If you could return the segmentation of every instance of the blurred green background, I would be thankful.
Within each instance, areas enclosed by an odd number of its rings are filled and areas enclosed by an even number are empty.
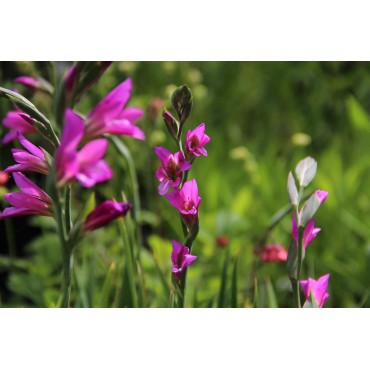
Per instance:
[[[114,87],[128,77],[133,79],[132,97],[128,105],[142,108],[146,113],[139,123],[148,138],[144,143],[130,138],[123,139],[130,151],[138,176],[141,204],[140,229],[143,245],[140,256],[144,293],[143,305],[147,307],[167,307],[169,298],[171,239],[182,240],[181,227],[177,213],[165,198],[158,196],[155,170],[160,164],[153,151],[153,146],[160,145],[172,151],[177,151],[164,126],[161,116],[162,105],[171,110],[170,98],[175,87],[186,83],[193,92],[194,107],[184,132],[204,122],[211,141],[207,146],[208,157],[199,157],[190,173],[190,178],[196,178],[202,200],[200,207],[200,232],[192,250],[199,258],[189,269],[186,305],[192,307],[293,307],[285,263],[262,263],[253,251],[264,235],[269,221],[278,210],[287,205],[286,181],[288,173],[306,156],[311,156],[318,161],[317,175],[309,190],[329,190],[329,197],[314,218],[322,230],[307,250],[302,277],[316,278],[330,272],[329,298],[324,307],[370,307],[370,179],[369,175],[370,159],[370,64],[364,62],[114,62],[75,108],[85,114]],[[24,217],[1,222],[0,295],[3,307],[53,307],[59,295],[60,273],[60,253],[53,220],[39,217]],[[131,305],[125,294],[124,257],[122,243],[117,240],[117,225],[113,224],[92,234],[76,251],[72,298],[75,307],[122,307]],[[98,186],[97,195],[103,199],[123,191],[132,199],[131,182],[128,164],[110,146],[107,160],[116,173],[111,183]],[[51,64],[43,62],[0,62],[0,86],[14,88],[13,78],[22,75],[40,75],[52,81]],[[287,215],[269,234],[266,242],[284,244],[288,249],[290,242],[291,216]],[[26,96],[46,115],[51,113],[51,100],[43,93],[31,94],[18,86],[20,92]],[[9,144],[1,147],[1,169],[12,163]],[[81,209],[88,196],[77,185],[75,193],[76,212]],[[12,106],[3,99],[0,103],[0,120]],[[64,72],[69,63],[56,63],[56,69],[59,74]],[[217,240],[221,236],[227,237],[228,243],[224,246]],[[13,229],[13,242],[5,234]],[[43,181],[37,175],[34,180]],[[2,127],[2,136],[7,131]]]

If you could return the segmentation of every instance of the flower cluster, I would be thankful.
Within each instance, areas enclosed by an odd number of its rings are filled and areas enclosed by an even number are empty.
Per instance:
[[[305,297],[305,302],[304,307],[322,307],[329,296],[327,292],[328,288],[328,284],[330,273],[321,277],[316,281],[311,278],[304,280],[300,280],[302,263],[307,247],[316,237],[321,230],[320,228],[315,228],[315,221],[313,217],[321,205],[327,198],[328,192],[321,190],[317,190],[310,196],[301,209],[299,209],[300,197],[305,187],[307,187],[316,175],[317,163],[313,158],[308,157],[298,163],[295,171],[300,187],[298,192],[294,178],[290,171],[288,178],[288,196],[293,209],[292,220],[292,245],[289,251],[287,263],[291,281],[295,283],[299,282]],[[299,303],[299,297],[297,299]]]
[[[164,111],[163,116],[164,121],[169,132],[179,148],[178,152],[172,153],[164,147],[155,147],[154,150],[161,163],[161,167],[157,168],[156,175],[159,182],[158,191],[160,196],[164,196],[169,200],[170,204],[178,210],[182,218],[182,221],[187,230],[186,240],[194,240],[198,231],[198,210],[201,199],[198,194],[198,186],[195,178],[187,181],[188,173],[191,168],[195,158],[201,155],[207,156],[207,152],[204,146],[211,140],[205,133],[205,122],[194,129],[187,132],[184,147],[181,139],[181,135],[184,124],[190,113],[192,105],[192,97],[190,89],[185,85],[175,90],[172,96],[172,103],[179,117],[179,122],[168,111]],[[172,258],[172,269],[175,279],[180,280],[186,267],[193,263],[197,257],[190,254],[191,247],[191,243],[187,246],[183,245],[176,241],[172,241],[173,249]]]
[[[113,173],[107,162],[103,159],[106,153],[109,141],[101,136],[108,134],[129,136],[141,140],[145,138],[144,132],[135,123],[143,114],[142,109],[126,106],[131,94],[132,82],[130,78],[120,84],[98,103],[84,119],[70,108],[66,109],[64,113],[64,124],[59,145],[56,150],[54,155],[50,155],[44,148],[38,147],[28,140],[25,135],[38,132],[35,118],[19,110],[9,111],[3,121],[3,125],[11,131],[1,140],[5,144],[17,139],[24,149],[13,148],[12,153],[16,164],[5,169],[4,173],[13,173],[14,180],[21,192],[5,194],[5,198],[11,206],[5,209],[0,215],[2,219],[14,216],[25,215],[33,215],[54,216],[53,199],[26,177],[22,172],[36,172],[47,176],[54,168],[57,188],[62,188],[69,184],[77,181],[84,187],[88,188],[112,178]],[[107,201],[97,207],[85,220],[84,231],[91,231],[118,217],[124,216],[131,207],[128,203],[120,203],[113,201]],[[20,76],[14,81],[34,91],[47,87],[52,91],[47,82],[39,77]],[[72,67],[65,77],[64,85],[66,94],[70,94],[78,81],[77,67]],[[109,62],[105,62],[102,69],[107,68]]]

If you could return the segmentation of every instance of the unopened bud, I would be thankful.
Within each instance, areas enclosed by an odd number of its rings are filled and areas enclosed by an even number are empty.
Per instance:
[[[172,104],[177,113],[180,120],[180,124],[183,125],[186,120],[189,116],[191,112],[193,102],[192,97],[192,93],[190,89],[189,89],[187,85],[183,85],[179,87],[173,92],[171,99]]]
[[[171,136],[176,140],[177,140],[179,131],[179,124],[177,120],[167,111],[164,111],[162,115],[167,128]]]

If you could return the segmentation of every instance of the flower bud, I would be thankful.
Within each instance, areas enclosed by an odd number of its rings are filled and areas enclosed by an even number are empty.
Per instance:
[[[308,224],[308,223],[313,217],[319,208],[322,203],[324,202],[328,195],[328,192],[320,190],[316,190],[306,202],[303,207],[300,213],[299,222],[299,226],[304,227]]]
[[[164,111],[162,115],[163,118],[167,128],[171,136],[176,140],[178,139],[179,128],[179,124],[177,120],[167,111]]]
[[[299,162],[295,170],[300,186],[307,187],[309,184],[314,178],[316,174],[317,168],[317,163],[313,158],[309,157],[307,157]]]
[[[191,112],[193,102],[192,99],[192,93],[190,89],[189,89],[187,85],[183,85],[179,87],[173,92],[171,99],[172,104],[177,113],[180,120],[180,124],[183,125],[186,120],[189,116]]]
[[[293,177],[292,172],[289,172],[287,187],[289,200],[292,205],[298,205],[298,192],[296,186],[295,181]]]
[[[120,217],[124,217],[132,207],[131,203],[117,202],[111,200],[107,200],[99,205],[91,212],[87,216],[84,223],[84,232],[90,232],[99,228]]]

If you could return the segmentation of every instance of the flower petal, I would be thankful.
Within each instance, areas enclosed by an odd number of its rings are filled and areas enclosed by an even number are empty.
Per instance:
[[[78,152],[77,156],[80,166],[83,166],[93,164],[103,158],[106,152],[108,144],[108,140],[106,139],[98,139],[92,141],[88,143]]]
[[[37,197],[43,201],[49,204],[52,204],[51,198],[42,190],[35,184],[26,177],[26,176],[19,172],[16,172],[12,174],[15,182],[18,187],[23,193]]]
[[[124,120],[122,119],[129,120],[132,124],[143,116],[143,110],[133,107],[129,107],[125,109],[116,117],[116,118],[120,120]]]
[[[129,78],[115,88],[102,99],[90,113],[87,118],[90,122],[104,121],[116,118],[123,109],[126,104],[129,100],[132,87],[132,80]]]
[[[166,167],[168,161],[171,156],[172,155],[170,151],[163,147],[157,147],[159,146],[155,147],[154,148],[155,152],[158,157],[160,160],[163,167]]]

